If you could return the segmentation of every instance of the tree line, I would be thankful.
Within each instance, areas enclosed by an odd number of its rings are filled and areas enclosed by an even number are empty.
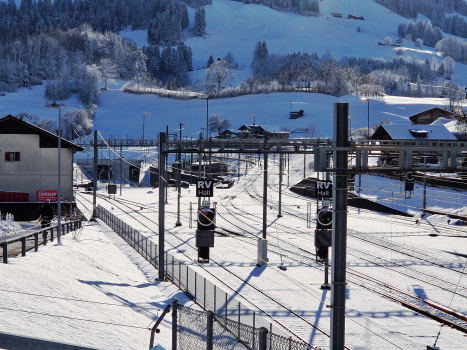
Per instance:
[[[132,30],[141,29],[147,29],[155,19],[163,20],[167,31],[176,36],[175,32],[180,31],[187,27],[187,10],[186,3],[179,0],[56,0],[40,0],[36,1],[28,0],[21,0],[21,6],[17,8],[14,0],[7,0],[7,2],[0,2],[0,44],[7,45],[17,40],[25,41],[29,37],[51,28],[58,28],[64,31],[81,26],[82,24],[87,23],[95,30],[102,33],[109,31],[117,32],[131,26]],[[167,21],[166,16],[170,17],[171,22]]]
[[[378,3],[386,7],[392,11],[404,17],[409,18],[416,19],[419,13],[425,16],[431,20],[433,27],[437,27],[441,29],[446,33],[452,34],[460,37],[467,38],[467,22],[463,16],[467,16],[467,2],[464,0],[374,0]]]

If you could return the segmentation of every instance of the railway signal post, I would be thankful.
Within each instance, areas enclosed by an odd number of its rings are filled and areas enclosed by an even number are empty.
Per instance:
[[[214,246],[214,234],[215,224],[216,208],[211,208],[210,200],[204,200],[198,210],[197,217],[196,246],[198,249],[198,262],[209,262],[210,248]],[[199,199],[203,198],[209,198],[213,196],[214,182],[212,179],[198,179],[196,185],[196,195]]]
[[[325,289],[327,290],[331,289],[328,278],[329,276],[329,249],[332,245],[332,217],[333,213],[330,207],[331,202],[330,199],[332,195],[332,182],[328,181],[317,181],[315,184],[315,196],[317,199],[317,206],[320,199],[322,202],[322,206],[317,208],[315,238],[315,244],[317,261],[322,261],[325,267],[324,274],[324,284],[321,285],[321,289]]]

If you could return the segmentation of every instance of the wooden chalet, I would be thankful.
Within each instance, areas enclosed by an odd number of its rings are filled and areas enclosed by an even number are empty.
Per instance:
[[[243,125],[237,130],[241,131],[236,135],[241,139],[256,138],[264,138],[266,135],[269,139],[278,138],[284,139],[289,138],[290,132],[286,131],[281,131],[279,126],[272,126],[250,125]],[[268,129],[272,130],[274,131],[268,131]]]
[[[239,132],[236,131],[232,129],[226,129],[219,134],[218,138],[226,138],[224,139],[233,138],[237,138],[239,133]]]
[[[414,125],[427,125],[432,123],[438,119],[441,118],[449,119],[453,119],[455,114],[453,112],[437,107],[436,107],[420,112],[409,117],[409,118]]]

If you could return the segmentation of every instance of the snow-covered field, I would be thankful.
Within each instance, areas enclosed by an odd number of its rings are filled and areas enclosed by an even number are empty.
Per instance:
[[[206,7],[208,36],[201,38],[189,38],[185,41],[193,50],[194,67],[206,65],[209,55],[222,58],[230,51],[237,60],[242,70],[236,71],[237,83],[249,75],[254,45],[259,41],[266,41],[270,53],[285,55],[294,52],[317,52],[320,57],[329,49],[334,58],[351,57],[366,57],[390,59],[396,56],[394,49],[376,44],[387,36],[397,40],[397,26],[408,21],[370,0],[357,0],[345,2],[334,0],[320,2],[321,17],[307,17],[272,10],[268,7],[225,0],[214,0],[212,5]],[[315,124],[318,136],[331,137],[333,102],[350,102],[351,127],[355,129],[365,127],[368,121],[367,103],[354,96],[334,97],[320,94],[298,93],[276,93],[267,95],[255,95],[208,100],[209,113],[221,113],[232,122],[233,128],[237,129],[243,124],[252,124],[251,114],[256,114],[256,123],[276,128],[286,127],[291,131]],[[206,101],[197,99],[188,101],[163,98],[152,95],[134,95],[118,91],[124,82],[109,87],[115,90],[103,91],[94,122],[95,128],[106,137],[112,136],[138,138],[143,135],[143,112],[151,112],[145,119],[145,136],[154,138],[169,125],[169,132],[178,129],[180,123],[184,124],[183,136],[194,137],[206,124]],[[383,100],[370,100],[370,127],[386,118],[397,124],[408,124],[410,115],[435,106],[445,108],[448,102],[443,99],[417,99],[386,96]],[[22,112],[53,119],[57,119],[57,111],[44,108],[44,86],[35,86],[30,90],[23,90],[0,97],[0,116]],[[423,60],[440,55],[431,48],[424,47],[420,50],[411,48],[404,55]],[[124,31],[119,35],[131,38],[141,47],[147,43],[146,31]],[[467,70],[465,65],[457,63],[452,80],[463,86],[467,80]],[[332,17],[330,12],[338,12],[366,17],[364,21]],[[305,116],[296,120],[288,120],[290,109],[304,109]],[[69,108],[80,108],[75,95],[65,102],[62,114]],[[205,75],[205,70],[196,70],[190,73],[193,83]],[[193,24],[194,10],[190,8],[190,19]],[[361,27],[361,32],[357,32],[357,27]]]

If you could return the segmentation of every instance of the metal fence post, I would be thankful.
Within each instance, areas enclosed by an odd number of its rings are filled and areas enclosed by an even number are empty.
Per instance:
[[[258,335],[259,339],[258,340],[259,346],[259,350],[266,350],[267,348],[267,335],[268,331],[265,327],[261,327],[258,331]]]
[[[3,263],[7,264],[8,262],[8,244],[7,242],[3,242],[1,245],[3,249]]]
[[[177,325],[178,318],[177,320],[178,312],[178,301],[175,297],[172,300],[172,350],[177,350],[177,333],[178,329]]]
[[[213,348],[213,328],[214,318],[214,314],[212,311],[208,311],[207,314],[207,330],[206,337],[207,335],[206,345],[206,349],[208,350],[212,350]]]
[[[39,236],[39,232],[35,232],[34,235],[34,241],[35,239],[34,246],[35,252],[39,251],[38,250],[38,244]]]
[[[270,337],[269,340],[269,346],[271,350],[272,347],[272,337]],[[272,323],[270,323],[270,328],[269,333],[272,333],[270,334],[274,333],[272,331]]]
[[[238,339],[240,339],[240,334],[241,336],[240,332],[241,326],[240,328],[241,322],[241,305],[239,301],[238,306]]]
[[[22,237],[21,239],[22,247],[22,256],[26,256],[26,237]]]
[[[252,328],[253,326],[252,337],[252,350],[255,350],[255,325],[256,313],[257,312],[253,311],[253,324]]]

